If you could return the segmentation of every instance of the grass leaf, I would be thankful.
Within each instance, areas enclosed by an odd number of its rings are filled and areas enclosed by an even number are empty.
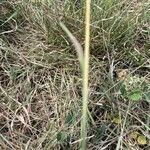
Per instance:
[[[132,91],[128,96],[129,99],[133,101],[138,101],[142,99],[142,92],[139,90],[134,90],[136,91]]]

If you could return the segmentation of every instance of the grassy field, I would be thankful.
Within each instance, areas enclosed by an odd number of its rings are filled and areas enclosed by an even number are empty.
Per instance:
[[[76,150],[80,149],[80,144],[82,140],[80,135],[81,129],[82,103],[82,69],[80,59],[84,52],[85,42],[85,1],[76,0],[0,0],[0,150]],[[88,125],[86,130],[87,134],[86,141],[88,150],[150,150],[150,0],[92,0],[91,5],[91,31],[89,75],[89,93],[87,121]],[[61,25],[62,22],[76,41],[74,44]],[[81,51],[75,48],[79,46]]]

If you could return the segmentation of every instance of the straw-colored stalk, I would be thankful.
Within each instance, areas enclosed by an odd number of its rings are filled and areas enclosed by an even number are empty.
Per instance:
[[[90,8],[91,0],[86,0],[86,4],[85,19],[85,43],[84,58],[83,77],[83,101],[82,112],[81,129],[81,150],[85,150],[86,149],[86,145],[87,129],[87,120],[88,104],[88,85],[89,69],[89,59],[90,55],[89,57],[90,45]]]

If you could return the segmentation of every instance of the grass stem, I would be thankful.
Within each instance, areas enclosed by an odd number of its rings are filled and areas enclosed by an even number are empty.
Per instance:
[[[86,0],[86,4],[85,19],[85,43],[84,60],[83,77],[83,104],[82,113],[81,130],[81,140],[82,138],[81,145],[81,150],[85,150],[86,149],[86,145],[87,129],[87,118],[88,102],[88,84],[89,68],[89,59],[90,43],[90,8],[91,0]]]

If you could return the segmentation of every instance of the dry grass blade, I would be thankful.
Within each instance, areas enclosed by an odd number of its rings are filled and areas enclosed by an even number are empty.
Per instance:
[[[81,69],[83,69],[83,50],[81,45],[78,41],[74,36],[64,24],[65,23],[61,22],[60,23],[61,28],[65,31],[68,36],[73,44],[77,52],[79,61],[81,66]]]

